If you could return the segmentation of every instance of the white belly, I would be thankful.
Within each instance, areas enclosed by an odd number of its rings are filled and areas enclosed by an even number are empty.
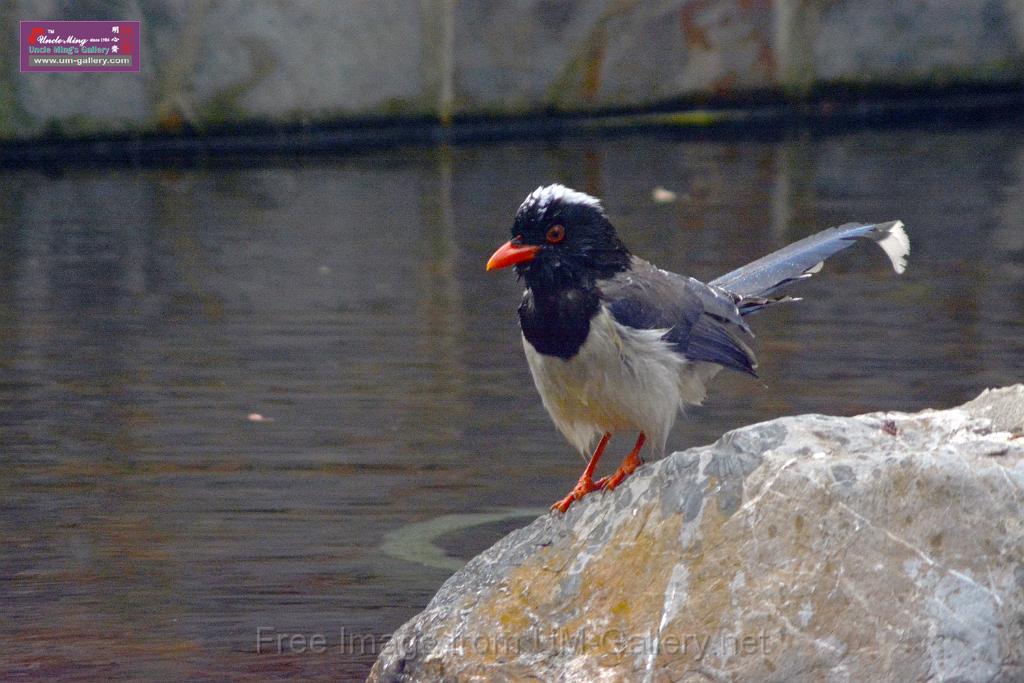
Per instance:
[[[655,447],[663,450],[670,430],[679,412],[685,405],[699,404],[705,397],[705,384],[721,367],[713,364],[688,361],[659,340],[666,330],[638,330],[620,325],[603,309],[592,320],[588,339],[573,358],[566,360],[538,353],[524,337],[524,350],[538,391],[556,426],[577,449],[586,455],[602,433],[622,431],[644,432]]]

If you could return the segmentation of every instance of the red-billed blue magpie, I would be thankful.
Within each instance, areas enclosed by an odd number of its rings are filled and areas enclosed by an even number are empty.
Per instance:
[[[703,402],[706,383],[723,367],[756,376],[757,361],[751,346],[754,337],[743,316],[791,298],[777,295],[781,287],[819,271],[825,259],[859,241],[875,241],[885,252],[897,273],[904,271],[910,242],[900,220],[876,224],[849,223],[817,233],[707,283],[663,270],[630,253],[615,231],[598,199],[557,184],[538,188],[527,197],[515,215],[511,239],[491,256],[486,270],[513,266],[526,286],[519,312],[524,350],[537,389],[558,430],[583,454],[593,453],[574,490],[551,507],[564,513],[574,501],[597,489],[613,490],[643,462],[639,453],[648,437],[660,451],[680,410]],[[626,430],[640,433],[635,446],[615,473],[594,482],[593,472],[612,434]]]

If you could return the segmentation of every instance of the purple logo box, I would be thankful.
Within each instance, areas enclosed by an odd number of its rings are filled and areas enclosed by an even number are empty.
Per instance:
[[[140,21],[20,21],[20,72],[140,72]]]

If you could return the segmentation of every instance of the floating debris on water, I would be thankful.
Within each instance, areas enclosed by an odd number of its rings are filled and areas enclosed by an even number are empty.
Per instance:
[[[667,189],[661,186],[656,186],[652,191],[651,195],[653,202],[660,204],[665,204],[675,202],[678,196],[676,192]]]

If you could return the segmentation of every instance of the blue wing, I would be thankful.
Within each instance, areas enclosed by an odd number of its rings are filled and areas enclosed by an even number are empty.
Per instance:
[[[824,260],[859,241],[875,241],[885,252],[897,273],[904,272],[910,241],[900,220],[877,224],[848,224],[826,230],[796,242],[718,278],[707,285],[693,279],[661,270],[634,256],[631,269],[599,284],[605,303],[619,324],[639,329],[665,329],[663,338],[677,352],[691,360],[709,362],[756,376],[756,359],[750,345],[754,337],[743,316],[790,297],[778,297],[774,294],[788,283],[809,277],[821,269]]]
[[[660,270],[645,261],[634,257],[631,270],[599,284],[604,302],[617,322],[633,328],[666,330],[662,338],[678,353],[690,360],[714,363],[756,376],[756,358],[750,346],[754,336],[743,320],[732,296],[725,292],[703,284],[696,280]]]

